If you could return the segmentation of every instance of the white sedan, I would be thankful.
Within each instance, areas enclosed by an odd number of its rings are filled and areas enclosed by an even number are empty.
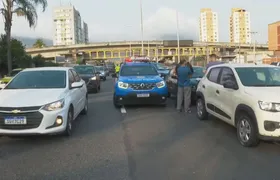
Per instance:
[[[62,134],[70,136],[72,131],[72,123],[80,113],[87,114],[88,108],[88,101],[87,90],[85,82],[82,80],[74,69],[69,67],[45,67],[43,68],[37,68],[25,69],[14,77],[7,85],[4,89],[0,90],[0,135],[9,135],[54,134]]]

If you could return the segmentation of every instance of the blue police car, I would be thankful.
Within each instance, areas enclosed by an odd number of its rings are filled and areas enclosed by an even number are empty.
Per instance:
[[[168,94],[168,90],[166,84],[163,79],[158,73],[154,65],[148,62],[133,62],[129,63],[124,63],[121,68],[119,74],[118,79],[115,84],[113,101],[115,106],[119,107],[123,105],[152,104],[166,105],[166,102]]]

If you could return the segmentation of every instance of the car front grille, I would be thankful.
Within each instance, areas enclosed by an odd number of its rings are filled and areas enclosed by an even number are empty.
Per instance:
[[[133,89],[134,90],[150,90],[156,87],[156,84],[154,83],[131,83],[133,84],[129,84],[129,87]]]
[[[20,113],[14,114],[16,113],[6,113],[0,112],[0,129],[18,130],[31,129],[39,127],[41,123],[44,115],[37,111],[38,112],[32,112]],[[16,117],[18,116],[22,116],[26,117],[27,122],[28,123],[23,125],[21,124],[15,124],[17,125],[11,124],[5,124],[5,117]]]
[[[37,111],[43,106],[32,106],[30,107],[0,107],[0,112],[4,112],[2,111],[6,112],[9,112],[14,110],[25,111]]]

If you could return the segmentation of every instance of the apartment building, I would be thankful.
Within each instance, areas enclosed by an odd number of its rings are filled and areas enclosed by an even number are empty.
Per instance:
[[[219,42],[219,38],[218,23],[218,17],[217,13],[212,11],[212,9],[208,8],[204,8],[200,10],[200,41],[205,42]]]
[[[251,30],[250,13],[247,11],[243,9],[239,8],[232,8],[231,12],[230,21],[230,42],[235,43],[247,44],[251,43]]]
[[[270,51],[280,51],[280,21],[276,22],[275,22],[268,25],[268,47]]]
[[[53,30],[53,44],[56,45],[69,45],[85,43],[85,39],[88,39],[88,33],[84,33],[85,29],[84,31],[82,24],[82,19],[80,13],[76,10],[74,6],[62,6],[54,9],[53,16],[53,25],[54,23]],[[86,31],[88,32],[88,30],[86,26]],[[83,36],[87,35],[87,37]]]

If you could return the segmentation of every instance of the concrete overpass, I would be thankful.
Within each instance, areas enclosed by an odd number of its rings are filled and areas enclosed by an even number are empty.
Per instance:
[[[46,58],[53,59],[57,56],[62,56],[71,57],[75,59],[78,53],[82,53],[86,58],[93,59],[101,59],[120,58],[124,58],[133,55],[141,55],[141,41],[120,41],[118,42],[103,42],[87,44],[82,44],[66,46],[56,46],[41,48],[30,48],[26,49],[27,53],[33,56],[40,54]],[[243,44],[223,42],[214,43],[212,42],[195,42],[186,40],[182,40],[180,43],[180,56],[191,56],[195,55],[200,56],[208,54],[215,53],[221,55],[225,53],[227,54],[231,54],[237,49],[252,51],[254,45],[250,44]],[[178,56],[177,42],[174,40],[172,41],[144,41],[144,54],[152,57],[156,57]],[[264,51],[268,49],[268,44],[256,44],[256,51]]]

